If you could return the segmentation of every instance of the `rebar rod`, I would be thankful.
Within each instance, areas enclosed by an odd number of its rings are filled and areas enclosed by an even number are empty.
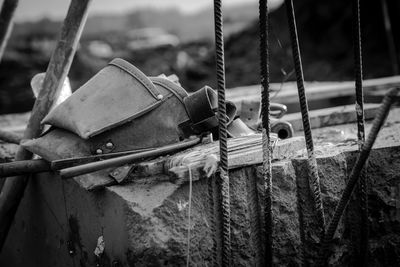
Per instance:
[[[399,91],[399,88],[393,88],[387,92],[384,98],[376,116],[372,124],[372,127],[368,136],[358,156],[350,175],[349,180],[336,207],[333,217],[328,226],[325,234],[322,240],[320,255],[319,259],[326,259],[329,245],[336,231],[338,224],[349,201],[355,186],[359,179],[360,175],[369,156],[378,134],[386,119],[391,107],[394,102]],[[323,265],[321,261],[318,265]]]
[[[88,7],[91,0],[72,0],[61,30],[61,35],[59,40],[50,60],[43,83],[43,87],[36,100],[26,129],[24,133],[24,139],[30,139],[38,137],[41,133],[43,129],[41,121],[47,114],[61,90],[65,79],[69,71],[87,16]],[[28,180],[26,176],[19,176],[6,179],[0,194],[0,251],[3,246],[18,207],[23,195]],[[32,154],[19,146],[16,156],[16,160],[27,160],[32,158]]]
[[[269,84],[269,62],[268,17],[268,0],[259,0],[259,39],[260,66],[261,88],[261,106],[262,128],[263,173],[264,193],[264,206],[265,214],[264,212],[265,240],[265,262],[266,266],[272,266],[273,258],[273,245],[272,236],[273,230],[272,207],[272,179],[271,156],[271,147],[270,134],[271,130],[270,119],[270,107]],[[263,249],[261,247],[256,249]]]
[[[221,218],[222,229],[220,238],[222,241],[222,249],[221,258],[222,266],[230,266],[231,252],[230,211],[229,179],[228,168],[227,132],[226,102],[225,99],[225,77],[224,54],[223,27],[223,22],[222,5],[221,0],[214,0],[214,15],[215,37],[216,77],[217,75],[218,106],[219,132],[218,130],[219,137],[220,159],[220,170],[219,174],[221,194],[220,198],[221,202],[221,214],[217,217]]]
[[[353,15],[353,38],[354,60],[355,91],[356,93],[356,103],[355,107],[356,111],[358,134],[358,142],[359,150],[360,152],[365,141],[364,112],[363,80],[362,40],[361,27],[360,0],[353,0],[353,5],[352,9]],[[364,170],[361,174],[358,186],[358,190],[360,214],[360,227],[356,227],[355,223],[351,224],[353,234],[357,232],[356,236],[359,235],[359,237],[355,239],[358,240],[358,244],[353,244],[353,252],[358,252],[354,255],[357,263],[362,266],[366,266],[367,262],[368,246],[368,238],[369,234],[368,225],[368,211],[367,178]],[[353,223],[355,218],[351,219]]]
[[[215,224],[215,179],[215,175],[210,176],[207,181],[208,197],[209,210],[210,226],[210,232],[212,237],[211,258],[211,266],[216,266],[218,253],[217,252],[217,236]]]
[[[0,61],[2,60],[6,46],[7,46],[8,40],[11,34],[13,27],[14,14],[18,5],[19,1],[20,0],[4,0],[0,13]]]
[[[304,83],[304,76],[302,66],[300,50],[297,31],[293,0],[285,0],[285,5],[286,5],[291,42],[294,64],[297,81],[298,92],[303,126],[308,156],[309,175],[312,188],[312,192],[317,218],[320,235],[322,239],[325,229],[325,219],[321,195],[320,182],[316,158],[314,151],[314,146],[310,123],[307,99],[306,97]]]

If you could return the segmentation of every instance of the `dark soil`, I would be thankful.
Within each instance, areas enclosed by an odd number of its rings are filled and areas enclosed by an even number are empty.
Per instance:
[[[353,65],[351,1],[305,0],[295,2],[298,27],[305,76],[305,80],[351,80],[353,75]],[[189,91],[194,91],[205,85],[215,86],[215,68],[213,43],[207,40],[183,44],[177,47],[169,47],[152,50],[131,52],[124,49],[125,39],[120,36],[111,37],[113,33],[105,33],[96,37],[106,41],[115,40],[112,44],[115,52],[113,57],[122,57],[131,62],[148,75],[169,74],[175,73],[180,77],[182,85]],[[39,51],[32,48],[32,38],[56,38],[49,33],[42,35],[36,32],[34,36],[13,36],[4,59],[0,65],[0,114],[29,111],[34,100],[30,91],[29,81],[35,73],[45,72],[50,55],[49,51]],[[225,42],[226,74],[226,84],[227,88],[259,83],[258,25],[257,20],[241,31],[228,37]],[[370,78],[393,75],[392,61],[388,51],[380,1],[362,0],[362,23],[364,62],[364,78]],[[284,5],[270,15],[270,81],[279,82],[294,79],[289,37]],[[73,88],[76,89],[91,77],[111,59],[101,59],[91,56],[85,48],[89,37],[84,35],[70,72]],[[400,2],[393,0],[387,0],[392,17],[393,32],[400,32],[400,20],[397,14],[400,9]],[[395,42],[400,45],[400,36],[395,34]],[[183,62],[177,58],[184,58]]]

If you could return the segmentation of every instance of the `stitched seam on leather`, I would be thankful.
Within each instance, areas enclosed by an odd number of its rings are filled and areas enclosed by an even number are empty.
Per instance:
[[[175,95],[179,100],[182,104],[184,104],[183,100],[184,98],[171,87],[166,83],[161,82],[163,81],[156,80],[152,80],[153,83],[158,85],[166,89]]]
[[[118,64],[112,61],[107,65],[112,65],[117,67],[123,70],[138,80],[153,96],[156,100],[161,100],[156,97],[159,95],[161,95],[156,88],[148,85],[148,81],[143,80],[142,77],[128,69],[124,66]]]
[[[134,114],[133,115],[121,120],[118,122],[111,124],[108,125],[96,131],[91,132],[90,135],[83,139],[89,139],[87,138],[93,137],[106,131],[110,129],[114,128],[132,120],[154,109],[160,105],[172,96],[172,94],[169,95],[168,95],[159,101],[157,102],[155,102],[144,109]]]

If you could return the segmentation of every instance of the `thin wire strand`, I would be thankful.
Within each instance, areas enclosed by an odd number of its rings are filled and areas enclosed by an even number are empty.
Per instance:
[[[188,209],[188,220],[187,239],[187,249],[186,266],[189,267],[190,265],[190,256],[191,238],[191,215],[192,197],[192,172],[191,165],[188,165],[189,177],[189,190]]]

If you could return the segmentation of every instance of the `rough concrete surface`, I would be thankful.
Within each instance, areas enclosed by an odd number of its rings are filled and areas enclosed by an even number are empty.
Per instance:
[[[0,266],[185,266],[187,253],[188,201],[189,183],[178,185],[167,181],[168,177],[133,182],[128,184],[111,186],[96,192],[88,192],[73,180],[63,181],[55,174],[46,173],[35,176],[31,179],[4,248],[0,255]],[[371,186],[369,191],[370,223],[370,263],[374,266],[400,266],[400,163],[399,110],[395,110],[390,116],[369,159],[368,178]],[[273,194],[274,262],[276,266],[299,266],[300,260],[299,209],[304,222],[305,243],[307,260],[312,264],[317,253],[319,240],[315,225],[315,216],[308,184],[306,161],[301,150],[295,159],[273,162]],[[351,126],[344,127],[342,133],[341,126],[315,130],[314,135],[318,145],[318,161],[325,212],[328,222],[332,215],[353,164],[357,148]],[[257,180],[259,193],[263,191],[261,166],[249,166],[233,170],[230,175],[232,245],[232,261],[235,266],[255,266],[254,219],[251,210],[255,199],[250,189],[252,180]],[[190,258],[191,266],[210,266],[212,253],[207,178],[194,182],[191,210],[191,221]],[[333,266],[350,266],[352,261],[350,245],[350,225],[345,217],[341,222],[333,243],[329,263]],[[104,242],[104,252],[99,254],[98,241],[102,235]],[[348,211],[347,216],[353,216]]]

